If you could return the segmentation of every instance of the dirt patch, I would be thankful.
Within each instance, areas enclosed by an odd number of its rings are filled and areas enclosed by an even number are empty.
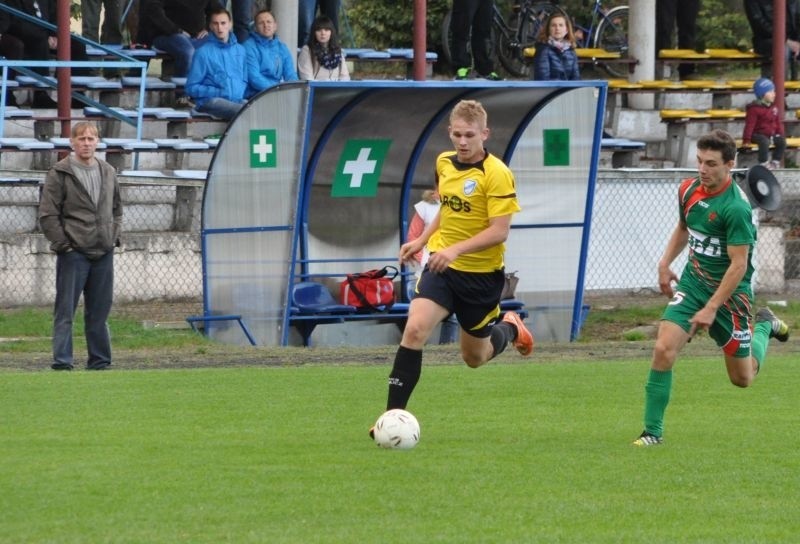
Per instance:
[[[396,350],[396,345],[360,347],[341,346],[318,348],[286,347],[243,347],[209,342],[198,347],[125,350],[114,349],[114,368],[147,370],[185,368],[210,368],[252,366],[264,367],[314,365],[375,364],[390,367]],[[496,358],[499,363],[545,363],[562,361],[593,360],[598,362],[628,360],[650,360],[653,340],[621,341],[621,332],[632,324],[615,322],[608,323],[600,321],[586,328],[580,341],[569,343],[538,342],[532,357],[523,359],[511,348]],[[202,304],[196,301],[154,302],[116,305],[112,315],[143,321],[183,323],[186,316],[202,314]],[[0,369],[13,370],[49,370],[51,356],[49,352],[25,353],[6,353],[0,347]],[[597,312],[622,307],[659,305],[664,301],[663,297],[648,293],[632,297],[589,297],[586,302]],[[462,364],[458,345],[431,345],[425,349],[425,364]],[[718,349],[707,336],[701,335],[685,348],[683,355],[721,357]],[[770,353],[800,353],[800,341],[790,340],[786,344],[771,342]]]

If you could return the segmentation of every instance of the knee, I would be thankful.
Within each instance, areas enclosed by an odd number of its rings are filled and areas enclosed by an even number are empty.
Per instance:
[[[427,340],[427,332],[414,324],[408,323],[403,332],[402,345],[414,349],[422,349],[422,348]]]
[[[490,358],[491,354],[486,352],[482,349],[478,349],[473,346],[462,346],[461,351],[462,359],[469,368],[477,368],[485,364]]]
[[[746,388],[750,386],[753,382],[753,376],[731,375],[729,377],[731,382],[734,386],[742,388]]]
[[[653,357],[654,367],[658,370],[668,370],[672,368],[672,364],[677,356],[677,351],[675,347],[665,342],[659,341],[657,339],[653,351]]]
[[[465,352],[462,351],[462,358],[468,367],[473,368],[477,368],[481,366],[486,362],[484,358],[477,355],[477,354]]]

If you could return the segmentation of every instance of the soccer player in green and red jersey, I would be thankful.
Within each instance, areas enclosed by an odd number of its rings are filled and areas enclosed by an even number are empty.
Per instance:
[[[669,401],[672,383],[672,369],[680,351],[699,329],[705,329],[722,350],[729,378],[735,386],[749,387],[764,363],[770,337],[785,343],[789,335],[789,327],[767,308],[757,311],[753,324],[752,311],[753,296],[751,282],[753,271],[752,256],[756,238],[756,228],[753,211],[745,194],[732,180],[730,173],[735,164],[736,142],[729,134],[720,129],[699,138],[697,145],[698,177],[682,180],[679,190],[679,221],[658,264],[659,287],[662,293],[671,298],[663,314],[653,352],[652,362],[645,388],[644,431],[633,443],[636,447],[662,444],[664,414]],[[680,278],[671,270],[670,265],[688,245],[689,250],[688,261]],[[678,282],[673,291],[673,281]]]

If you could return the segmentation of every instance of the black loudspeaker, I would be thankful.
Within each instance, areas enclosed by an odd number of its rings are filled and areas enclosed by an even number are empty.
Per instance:
[[[780,185],[773,173],[765,167],[760,165],[752,166],[746,173],[738,173],[734,174],[734,178],[742,187],[748,196],[752,204],[767,211],[775,211],[781,206],[782,198],[782,194]]]

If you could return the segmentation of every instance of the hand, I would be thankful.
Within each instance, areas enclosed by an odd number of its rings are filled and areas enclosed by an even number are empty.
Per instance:
[[[673,282],[677,282],[679,278],[669,267],[659,267],[658,279],[660,292],[669,298],[674,297],[674,291],[672,287]]]
[[[56,50],[58,46],[58,42],[57,37],[53,36],[49,36],[48,39],[48,45],[49,49],[54,50]]]
[[[399,259],[401,263],[412,263],[417,262],[416,254],[420,252],[425,245],[421,244],[416,240],[411,241],[406,243],[401,246],[399,254]]]
[[[208,31],[204,29],[197,34],[196,39],[203,39],[208,36]]]
[[[800,53],[800,41],[792,40],[787,38],[787,46],[791,52],[793,57],[797,58]]]
[[[690,339],[695,335],[698,330],[708,330],[713,323],[716,317],[716,309],[705,306],[694,315],[689,321],[691,325],[689,333]]]
[[[448,267],[459,255],[451,248],[447,248],[431,254],[427,264],[429,270],[435,273],[443,273]]]

